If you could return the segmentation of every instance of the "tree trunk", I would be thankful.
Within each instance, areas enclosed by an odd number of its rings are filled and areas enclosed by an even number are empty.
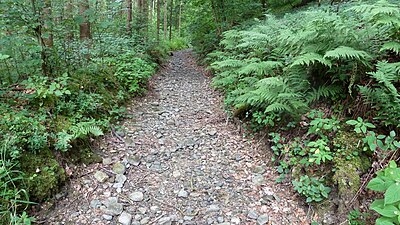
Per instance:
[[[142,5],[143,5],[142,11],[143,19],[144,33],[145,33],[144,37],[147,38],[148,29],[149,15],[149,8],[147,0],[141,0],[143,1]]]
[[[72,0],[69,0],[66,4],[65,6],[66,16],[64,19],[68,19],[73,17],[73,5]],[[74,38],[74,33],[72,27],[69,27],[69,31],[67,33],[66,39],[70,41],[72,41]]]
[[[181,24],[182,20],[181,22],[182,16],[182,0],[180,0],[179,7],[179,11],[178,26],[178,36],[181,37]]]
[[[156,24],[157,28],[156,27],[157,31],[157,41],[159,44],[160,40],[160,24],[161,20],[160,22],[161,18],[161,3],[160,1],[162,0],[157,0],[157,25]]]
[[[267,8],[267,1],[265,0],[261,0],[261,5],[264,12]]]
[[[164,40],[168,39],[167,38],[167,29],[168,15],[167,17],[168,9],[167,11],[168,7],[167,8],[168,4],[168,0],[164,0]]]
[[[44,46],[48,48],[52,48],[54,43],[53,40],[53,35],[49,24],[51,23],[52,17],[51,2],[50,0],[46,0],[45,3],[43,10],[42,18],[43,22],[42,35],[42,39]],[[44,37],[43,38],[43,33],[46,36]]]
[[[88,20],[87,16],[84,15],[84,14],[89,8],[89,1],[87,0],[82,0],[80,4],[80,13],[83,18],[84,18],[84,22],[83,22],[79,25],[80,29],[80,40],[85,41],[83,40],[88,40],[92,38],[91,34],[90,23]]]
[[[130,37],[132,34],[132,0],[127,0],[127,23],[126,25],[127,33]]]
[[[174,4],[173,0],[171,0],[170,9],[170,16],[169,31],[169,39],[171,42],[172,38],[172,34],[173,18],[173,8]]]

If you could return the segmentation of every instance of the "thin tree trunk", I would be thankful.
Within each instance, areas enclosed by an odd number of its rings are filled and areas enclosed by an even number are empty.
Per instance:
[[[132,34],[132,0],[127,0],[127,23],[126,25],[127,29],[127,33],[130,37]]]
[[[167,17],[168,13],[168,0],[164,0],[164,40],[168,39],[167,38],[167,29],[168,15]]]
[[[160,24],[161,20],[160,22],[161,18],[161,0],[157,0],[157,23],[156,21],[157,25],[156,23],[157,29],[156,27],[157,31],[157,41],[159,44],[160,40]]]
[[[91,34],[90,23],[88,20],[87,16],[84,15],[84,14],[89,8],[89,4],[88,0],[82,0],[80,4],[80,13],[83,18],[84,18],[84,22],[79,25],[80,29],[80,40],[87,40],[92,38]]]
[[[45,5],[43,9],[43,16],[42,14],[43,26],[42,31],[45,35],[46,33],[46,37],[41,36],[43,37],[42,38],[44,46],[48,48],[52,48],[54,43],[53,40],[53,36],[49,23],[51,23],[52,17],[51,2],[50,0],[46,0],[45,3]]]
[[[65,19],[74,17],[73,16],[73,5],[72,0],[70,0],[66,3],[65,7],[66,13],[66,18],[63,19]],[[69,27],[69,30],[66,37],[68,39],[66,40],[72,41],[74,38],[74,33],[72,27]]]
[[[174,4],[173,0],[171,0],[170,9],[170,19],[169,23],[170,21],[169,26],[169,39],[171,42],[172,38],[172,34],[173,18],[173,8]]]
[[[181,36],[181,24],[182,20],[181,22],[182,16],[182,0],[180,0],[179,7],[179,11],[178,26],[178,34],[180,38]]]
[[[148,4],[147,0],[143,0],[143,8],[141,9],[143,9],[142,13],[143,11],[143,16],[144,20],[143,23],[145,35],[144,34],[145,39],[147,37],[148,29],[149,15],[149,11]]]

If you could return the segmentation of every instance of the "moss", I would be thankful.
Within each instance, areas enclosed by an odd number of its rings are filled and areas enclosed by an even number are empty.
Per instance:
[[[354,137],[354,133],[345,132],[341,131],[343,132],[338,133],[333,143],[338,147],[338,153],[342,153],[336,156],[333,161],[334,161],[335,172],[332,179],[334,183],[337,187],[339,200],[338,203],[338,214],[343,215],[347,214],[351,209],[347,208],[348,204],[356,194],[359,189],[361,185],[361,180],[360,176],[370,167],[370,163],[367,157],[362,155],[362,147],[359,143],[359,137],[355,136]]]
[[[27,152],[24,153],[20,161],[21,163],[21,170],[26,174],[28,178],[27,187],[31,200],[37,202],[41,202],[45,200],[55,194],[61,186],[66,180],[66,175],[64,170],[54,157],[50,150],[43,150],[35,154]]]
[[[101,163],[102,161],[102,157],[101,157],[84,144],[83,145],[74,147],[74,148],[69,150],[66,154],[66,157],[71,163],[76,164],[83,164],[88,165],[94,163]]]

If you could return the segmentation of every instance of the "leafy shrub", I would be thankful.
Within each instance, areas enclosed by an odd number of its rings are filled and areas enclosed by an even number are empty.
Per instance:
[[[328,197],[329,192],[330,194],[331,188],[324,186],[323,181],[322,179],[318,179],[305,175],[301,177],[299,181],[292,181],[295,190],[299,192],[302,195],[306,197],[306,202],[308,203],[315,202],[319,202]]]
[[[380,214],[380,218],[376,219],[376,224],[379,225],[400,224],[400,194],[400,170],[394,161],[390,161],[388,167],[383,170],[377,172],[377,177],[373,179],[368,183],[367,188],[375,191],[384,192],[384,199],[377,199],[371,204],[370,208]]]

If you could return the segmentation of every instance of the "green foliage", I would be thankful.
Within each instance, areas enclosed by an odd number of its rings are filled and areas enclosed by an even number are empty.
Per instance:
[[[8,152],[10,147],[14,144],[12,139],[7,139],[0,147],[0,191],[0,222],[3,224],[10,224],[14,225],[23,224],[31,224],[34,220],[34,218],[28,216],[24,210],[26,210],[28,205],[33,204],[29,199],[28,192],[21,186],[24,182],[24,174],[16,168],[18,166],[8,158],[9,153]]]
[[[371,204],[370,208],[378,213],[381,217],[376,220],[376,224],[380,225],[393,224],[400,224],[400,205],[399,207],[400,199],[400,194],[399,196],[400,188],[400,170],[394,161],[391,161],[388,166],[388,167],[383,170],[377,172],[377,177],[373,179],[368,183],[367,188],[375,191],[384,192],[384,199],[377,199]]]
[[[368,122],[363,120],[361,117],[358,117],[357,120],[350,120],[346,121],[346,124],[354,126],[354,131],[358,134],[362,133],[363,134],[367,134],[367,129],[370,128],[376,128],[376,126],[371,123]]]
[[[362,213],[358,209],[350,211],[348,215],[349,225],[366,225],[368,220],[371,215],[368,213]]]
[[[398,97],[395,83],[398,79],[398,63],[377,63],[377,72],[368,72],[374,69],[376,61],[388,58],[387,52],[391,51],[396,54],[396,48],[398,28],[396,19],[390,23],[384,23],[387,14],[397,18],[398,4],[384,4],[384,0],[372,5],[361,3],[349,3],[344,5],[345,9],[336,13],[331,12],[329,8],[313,8],[292,13],[279,18],[273,15],[267,14],[265,21],[258,21],[249,26],[227,31],[223,34],[219,49],[208,55],[207,61],[211,64],[210,68],[217,74],[212,83],[216,88],[226,92],[226,103],[233,108],[240,108],[244,106],[248,109],[250,119],[255,115],[257,123],[262,123],[266,126],[274,126],[276,121],[270,119],[288,118],[297,119],[303,114],[318,100],[325,99],[336,101],[352,95],[358,86],[365,99],[377,109],[377,119],[383,120],[386,125],[396,125],[398,111],[397,107]],[[367,74],[378,81],[366,84]],[[360,15],[352,13],[357,11]]]
[[[315,202],[319,202],[323,200],[324,198],[328,198],[328,194],[330,193],[331,189],[332,188],[326,187],[323,183],[323,179],[318,179],[304,175],[297,181],[292,181],[293,185],[294,185],[294,189],[302,195],[306,197],[306,202],[308,203]]]

